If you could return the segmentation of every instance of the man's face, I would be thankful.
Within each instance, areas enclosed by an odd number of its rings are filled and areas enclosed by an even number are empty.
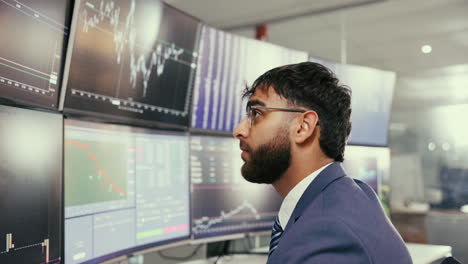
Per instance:
[[[236,126],[233,135],[240,140],[241,156],[244,162],[241,171],[244,178],[248,181],[256,183],[265,183],[269,184],[273,183],[280,178],[289,167],[291,158],[291,145],[289,137],[289,119],[286,117],[287,113],[257,109],[251,121],[246,117]],[[285,108],[287,104],[286,100],[277,95],[271,87],[267,92],[257,89],[253,96],[249,100],[248,105]]]

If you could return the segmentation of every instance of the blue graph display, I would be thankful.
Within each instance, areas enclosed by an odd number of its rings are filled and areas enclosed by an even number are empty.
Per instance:
[[[352,91],[352,129],[348,144],[355,145],[384,146],[388,146],[388,133],[393,95],[396,78],[396,73],[371,68],[353,65],[345,65],[328,61],[310,58],[310,60],[324,65],[333,71],[337,76],[340,82],[350,87]]]
[[[191,127],[198,130],[211,130],[225,132],[230,132],[245,114],[245,108],[241,98],[241,94],[246,85],[250,85],[258,76],[271,69],[278,66],[305,61],[307,57],[306,53],[280,47],[272,44],[230,34],[204,25],[200,38],[199,58],[194,86],[192,120]]]

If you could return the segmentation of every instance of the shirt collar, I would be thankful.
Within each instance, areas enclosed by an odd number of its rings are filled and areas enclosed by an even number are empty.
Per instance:
[[[281,205],[278,216],[280,225],[284,230],[299,200],[307,188],[316,177],[322,171],[331,164],[334,162],[330,162],[312,173],[303,179],[297,184],[293,188],[286,196]]]

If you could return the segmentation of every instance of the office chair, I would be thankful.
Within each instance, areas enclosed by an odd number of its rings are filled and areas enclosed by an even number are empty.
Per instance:
[[[441,264],[461,264],[461,262],[460,262],[454,258],[452,257],[448,257],[444,259],[442,263],[441,261]]]
[[[456,257],[458,262],[463,263],[468,263],[468,253],[466,245],[468,245],[468,229],[466,228],[468,225],[468,214],[458,213],[433,212],[432,211],[427,214],[425,223],[427,234],[428,244],[441,245],[448,245],[452,247],[452,256]]]

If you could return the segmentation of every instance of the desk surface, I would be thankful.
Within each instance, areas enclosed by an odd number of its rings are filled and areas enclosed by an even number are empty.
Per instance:
[[[452,249],[450,246],[434,245],[426,244],[406,243],[408,249],[414,264],[429,264],[435,261],[442,259],[446,257],[451,256]],[[254,253],[264,253],[268,252],[269,248],[267,247],[260,248],[254,249],[251,251]]]
[[[265,264],[267,261],[267,254],[263,255],[247,254],[246,255],[242,254],[238,254],[234,255],[228,255],[223,257],[219,259],[218,264],[232,263],[253,264]],[[213,257],[209,259],[207,259],[190,261],[188,262],[184,262],[184,264],[211,264],[215,262],[216,258],[217,257]]]
[[[434,245],[424,244],[406,243],[407,247],[409,251],[414,264],[430,264],[434,262],[442,259],[451,255],[452,248],[450,246]],[[245,255],[240,254],[236,255],[229,255],[221,258],[217,263],[234,263],[253,264],[266,263],[267,259],[267,254],[261,255],[253,254]],[[213,263],[217,258],[211,258],[209,259],[199,260],[184,262],[186,264],[204,264]],[[252,250],[252,252],[260,253],[261,252],[268,252],[268,247],[264,247],[256,249]]]
[[[451,246],[436,245],[424,244],[406,243],[408,249],[412,258],[414,264],[429,264],[435,261],[440,260],[444,258],[452,255],[452,250]]]

